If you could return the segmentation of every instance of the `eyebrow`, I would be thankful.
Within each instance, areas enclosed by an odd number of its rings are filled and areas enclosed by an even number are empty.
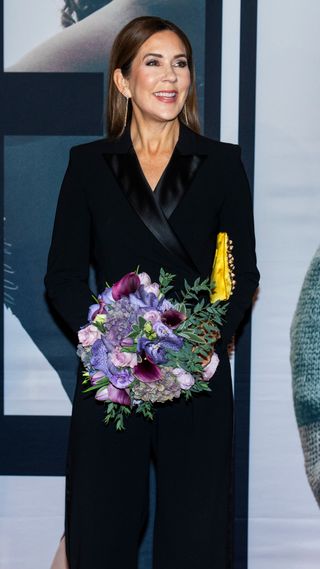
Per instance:
[[[163,58],[163,55],[158,53],[148,53],[142,58],[144,59],[149,56],[155,56],[153,57]],[[186,54],[182,53],[176,55],[172,58],[176,58],[183,57],[187,59],[187,58]]]

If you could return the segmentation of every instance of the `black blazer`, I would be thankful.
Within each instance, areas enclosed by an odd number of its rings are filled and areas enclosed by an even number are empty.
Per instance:
[[[133,149],[128,126],[120,138],[114,141],[104,138],[71,148],[69,162],[60,190],[45,280],[48,297],[56,310],[74,333],[87,322],[88,306],[94,302],[88,283],[90,261],[95,267],[98,293],[121,278],[124,274],[137,268],[150,274],[153,281],[158,280],[160,267],[176,275],[171,295],[176,296],[186,280],[191,283],[199,276],[203,279],[211,275],[218,231],[226,231],[233,241],[236,285],[230,301],[220,343],[224,347],[230,341],[251,301],[260,277],[256,264],[255,243],[252,203],[247,177],[240,157],[241,151],[238,145],[216,141],[197,134],[181,123],[179,137],[173,155],[154,192],[147,183]]]

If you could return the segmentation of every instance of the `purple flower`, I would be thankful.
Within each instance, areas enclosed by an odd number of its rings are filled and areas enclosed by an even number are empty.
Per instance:
[[[174,328],[178,326],[182,321],[186,320],[186,314],[175,309],[170,309],[162,312],[161,317],[161,321],[165,324],[171,328]]]
[[[140,280],[138,276],[135,272],[130,272],[125,275],[118,281],[112,286],[112,293],[114,300],[118,300],[124,296],[129,296],[130,293],[135,292],[140,285]]]
[[[149,293],[152,292],[158,297],[159,295],[160,288],[158,283],[150,283],[152,284],[144,285],[145,291]]]
[[[120,404],[129,406],[131,402],[128,394],[125,389],[119,389],[111,384],[108,385],[108,386],[100,388],[95,394],[95,398],[100,401],[111,401],[115,403],[119,403]]]
[[[166,325],[161,322],[157,322],[153,324],[153,328],[159,338],[161,343],[164,347],[172,349],[176,351],[180,350],[183,344],[183,338],[177,335],[173,332]]]
[[[106,350],[103,340],[98,340],[92,345],[91,358],[91,363],[92,367],[99,371],[101,371],[108,376],[109,371],[107,361],[107,357],[108,353]]]
[[[175,336],[175,335],[168,326],[166,326],[163,322],[159,321],[161,322],[156,322],[153,324],[153,328],[159,338]]]
[[[153,363],[143,350],[141,356],[143,361],[139,363],[133,369],[134,375],[141,381],[145,383],[156,381],[161,379],[161,370],[158,366]]]
[[[170,309],[173,308],[173,304],[167,299],[163,296],[159,301],[158,309],[162,311],[162,312]]]
[[[133,295],[133,293],[129,295],[130,304],[137,307],[157,309],[159,304],[159,300],[157,296],[154,292],[147,292],[144,285],[140,285]]]
[[[122,351],[121,346],[116,346],[114,350],[111,352],[110,357],[112,363],[116,366],[121,368],[122,367],[134,367],[137,363],[137,354],[133,352],[130,352]]]
[[[114,303],[115,301],[112,294],[112,287],[106,287],[104,291],[97,297],[102,300],[106,305]]]
[[[166,348],[161,341],[157,341],[159,342],[150,342],[146,345],[145,350],[147,356],[155,363],[160,365],[168,361],[167,360]]]
[[[81,344],[86,347],[91,346],[95,343],[96,340],[101,338],[101,333],[95,325],[91,324],[81,328],[78,332],[78,338]]]
[[[110,370],[108,376],[113,385],[118,388],[124,388],[129,386],[135,378],[134,377],[130,370],[131,369],[121,368],[114,373]]]
[[[97,340],[92,347],[91,365],[95,370],[102,371],[110,380],[116,387],[121,388],[127,387],[134,379],[134,377],[129,369],[123,368],[119,368],[113,364],[111,357],[112,352],[108,352],[105,347],[103,340]]]
[[[122,347],[123,346],[125,347],[128,346],[132,346],[134,342],[133,338],[129,337],[125,338],[123,338],[120,343]]]
[[[143,318],[149,321],[153,324],[158,321],[161,321],[161,313],[157,310],[151,309],[144,312],[143,313]]]
[[[150,340],[145,337],[139,337],[137,343],[137,350],[141,355],[144,351],[149,360],[157,364],[161,364],[166,362],[167,360],[164,346],[157,340]]]
[[[91,375],[90,380],[91,384],[94,385],[101,379],[106,376],[105,375],[102,371],[98,371],[96,372],[95,372]]]
[[[140,284],[146,285],[150,285],[151,283],[151,279],[147,272],[140,272],[142,273],[138,273],[139,278],[140,282]]]
[[[181,368],[177,367],[172,369],[172,373],[176,376],[176,378],[182,389],[190,389],[190,388],[195,382],[194,377],[188,372]]]

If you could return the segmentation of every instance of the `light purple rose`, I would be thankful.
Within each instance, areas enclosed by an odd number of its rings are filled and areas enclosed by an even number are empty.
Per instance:
[[[218,355],[214,352],[212,355],[210,360],[208,364],[204,367],[203,372],[203,380],[204,380],[208,381],[214,374],[217,368],[219,363],[219,359]]]
[[[126,390],[117,388],[110,383],[108,386],[100,388],[95,394],[95,398],[100,401],[109,401],[120,404],[129,406],[131,402],[128,394]]]
[[[154,310],[150,309],[152,310],[147,310],[147,311],[143,313],[143,318],[144,318],[149,321],[153,324],[158,321],[161,321],[161,317],[160,313],[156,310]]]
[[[176,376],[176,378],[182,389],[189,389],[195,382],[194,377],[188,372],[181,368],[177,367],[172,369],[172,373]]]
[[[137,274],[140,280],[140,284],[143,285],[147,286],[151,284],[151,279],[147,272],[142,272]]]
[[[156,322],[153,327],[155,331],[159,338],[165,338],[169,337],[176,336],[171,330],[170,328],[160,321],[161,322]]]
[[[101,333],[95,325],[91,324],[83,328],[78,331],[78,337],[81,344],[86,347],[93,345],[95,341],[101,338]]]
[[[145,291],[149,293],[153,293],[157,296],[159,296],[159,284],[157,283],[152,283],[148,285],[145,285]]]
[[[114,350],[110,353],[110,358],[113,364],[118,367],[125,367],[127,366],[132,368],[137,365],[137,355],[136,353],[121,351],[121,348],[117,345]]]

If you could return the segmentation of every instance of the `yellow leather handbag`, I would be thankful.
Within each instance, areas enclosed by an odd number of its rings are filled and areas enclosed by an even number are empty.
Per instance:
[[[234,278],[234,259],[232,253],[233,245],[232,240],[230,240],[226,232],[219,232],[217,236],[216,249],[210,280],[213,290],[213,291],[210,295],[210,302],[213,303],[219,300],[228,300],[234,289],[236,282]]]

